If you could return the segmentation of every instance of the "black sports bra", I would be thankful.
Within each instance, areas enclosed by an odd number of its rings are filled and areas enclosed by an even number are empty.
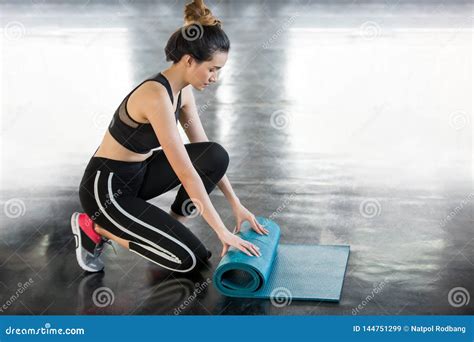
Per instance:
[[[161,83],[167,90],[172,103],[174,102],[171,86],[165,76],[159,73],[142,82],[127,95],[115,112],[107,131],[124,147],[134,152],[144,154],[149,152],[150,150],[158,148],[160,144],[156,135],[150,123],[141,123],[134,120],[129,114],[126,107],[128,99],[133,92],[144,83],[151,80]],[[181,91],[179,92],[177,108],[175,113],[176,121],[178,121],[179,117],[181,102]]]

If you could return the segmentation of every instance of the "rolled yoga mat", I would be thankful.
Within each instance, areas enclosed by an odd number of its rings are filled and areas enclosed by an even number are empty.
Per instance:
[[[260,235],[251,229],[249,221],[244,222],[238,235],[242,238],[251,242],[259,247],[262,257],[248,256],[234,247],[230,247],[227,253],[219,263],[213,276],[213,282],[218,291],[227,296],[234,297],[257,298],[272,298],[287,300],[300,300],[339,301],[341,293],[350,249],[348,245],[315,245],[279,244],[280,228],[274,221],[263,217],[257,217],[257,221],[269,230],[269,235]]]

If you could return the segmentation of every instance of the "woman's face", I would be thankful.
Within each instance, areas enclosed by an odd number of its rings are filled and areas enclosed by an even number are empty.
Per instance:
[[[227,60],[228,54],[227,52],[216,52],[213,56],[212,60],[199,63],[197,63],[194,59],[189,71],[189,83],[197,90],[204,90],[208,85],[212,83],[217,82],[218,78],[218,72],[225,64]]]

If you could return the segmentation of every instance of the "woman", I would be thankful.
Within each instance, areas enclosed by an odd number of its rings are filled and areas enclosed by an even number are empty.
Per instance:
[[[76,239],[76,256],[79,264],[85,271],[96,272],[103,270],[104,265],[100,257],[106,242],[114,241],[121,246],[165,268],[179,272],[188,272],[206,263],[211,254],[202,243],[183,223],[197,210],[216,233],[223,245],[221,257],[231,245],[250,256],[260,256],[259,247],[235,235],[227,229],[212,204],[208,194],[218,185],[231,205],[237,222],[234,232],[238,232],[243,221],[249,221],[253,229],[260,234],[268,234],[266,228],[257,222],[254,215],[241,204],[225,175],[230,158],[225,149],[216,142],[209,142],[200,121],[191,87],[200,90],[217,81],[217,72],[225,65],[230,47],[228,37],[221,28],[221,23],[201,1],[195,1],[185,7],[185,25],[172,34],[165,48],[166,60],[174,62],[169,68],[142,82],[125,97],[115,113],[101,144],[88,164],[80,185],[79,196],[85,213],[74,213],[71,219],[71,226]],[[167,213],[146,201],[176,187],[181,184],[171,210]],[[190,144],[183,144],[177,128],[178,118],[190,140]],[[194,32],[199,36],[190,36]]]

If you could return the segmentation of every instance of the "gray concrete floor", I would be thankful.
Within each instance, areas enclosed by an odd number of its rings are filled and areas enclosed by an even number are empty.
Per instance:
[[[282,243],[351,244],[351,254],[340,304],[296,301],[280,309],[266,300],[230,299],[221,296],[207,280],[218,262],[219,242],[202,218],[195,219],[189,226],[215,252],[209,269],[186,278],[169,273],[125,250],[107,251],[105,273],[88,275],[77,266],[69,223],[70,213],[81,209],[77,193],[84,166],[97,147],[116,107],[129,90],[145,77],[166,67],[163,49],[170,34],[181,25],[184,2],[88,1],[56,2],[37,0],[0,3],[1,35],[1,163],[0,314],[308,314],[410,315],[415,314],[473,314],[474,299],[462,300],[474,295],[472,105],[472,3],[431,1],[326,2],[300,1],[210,1],[206,2],[222,20],[233,46],[219,83],[196,95],[208,137],[223,144],[232,156],[228,176],[242,202],[256,214],[269,217],[274,212],[282,230]],[[210,197],[229,228],[235,222],[222,194],[217,191]],[[94,301],[94,292],[103,286],[115,300],[105,307]],[[175,190],[153,200],[156,205],[167,209],[174,197]],[[193,299],[196,284],[206,289]]]

